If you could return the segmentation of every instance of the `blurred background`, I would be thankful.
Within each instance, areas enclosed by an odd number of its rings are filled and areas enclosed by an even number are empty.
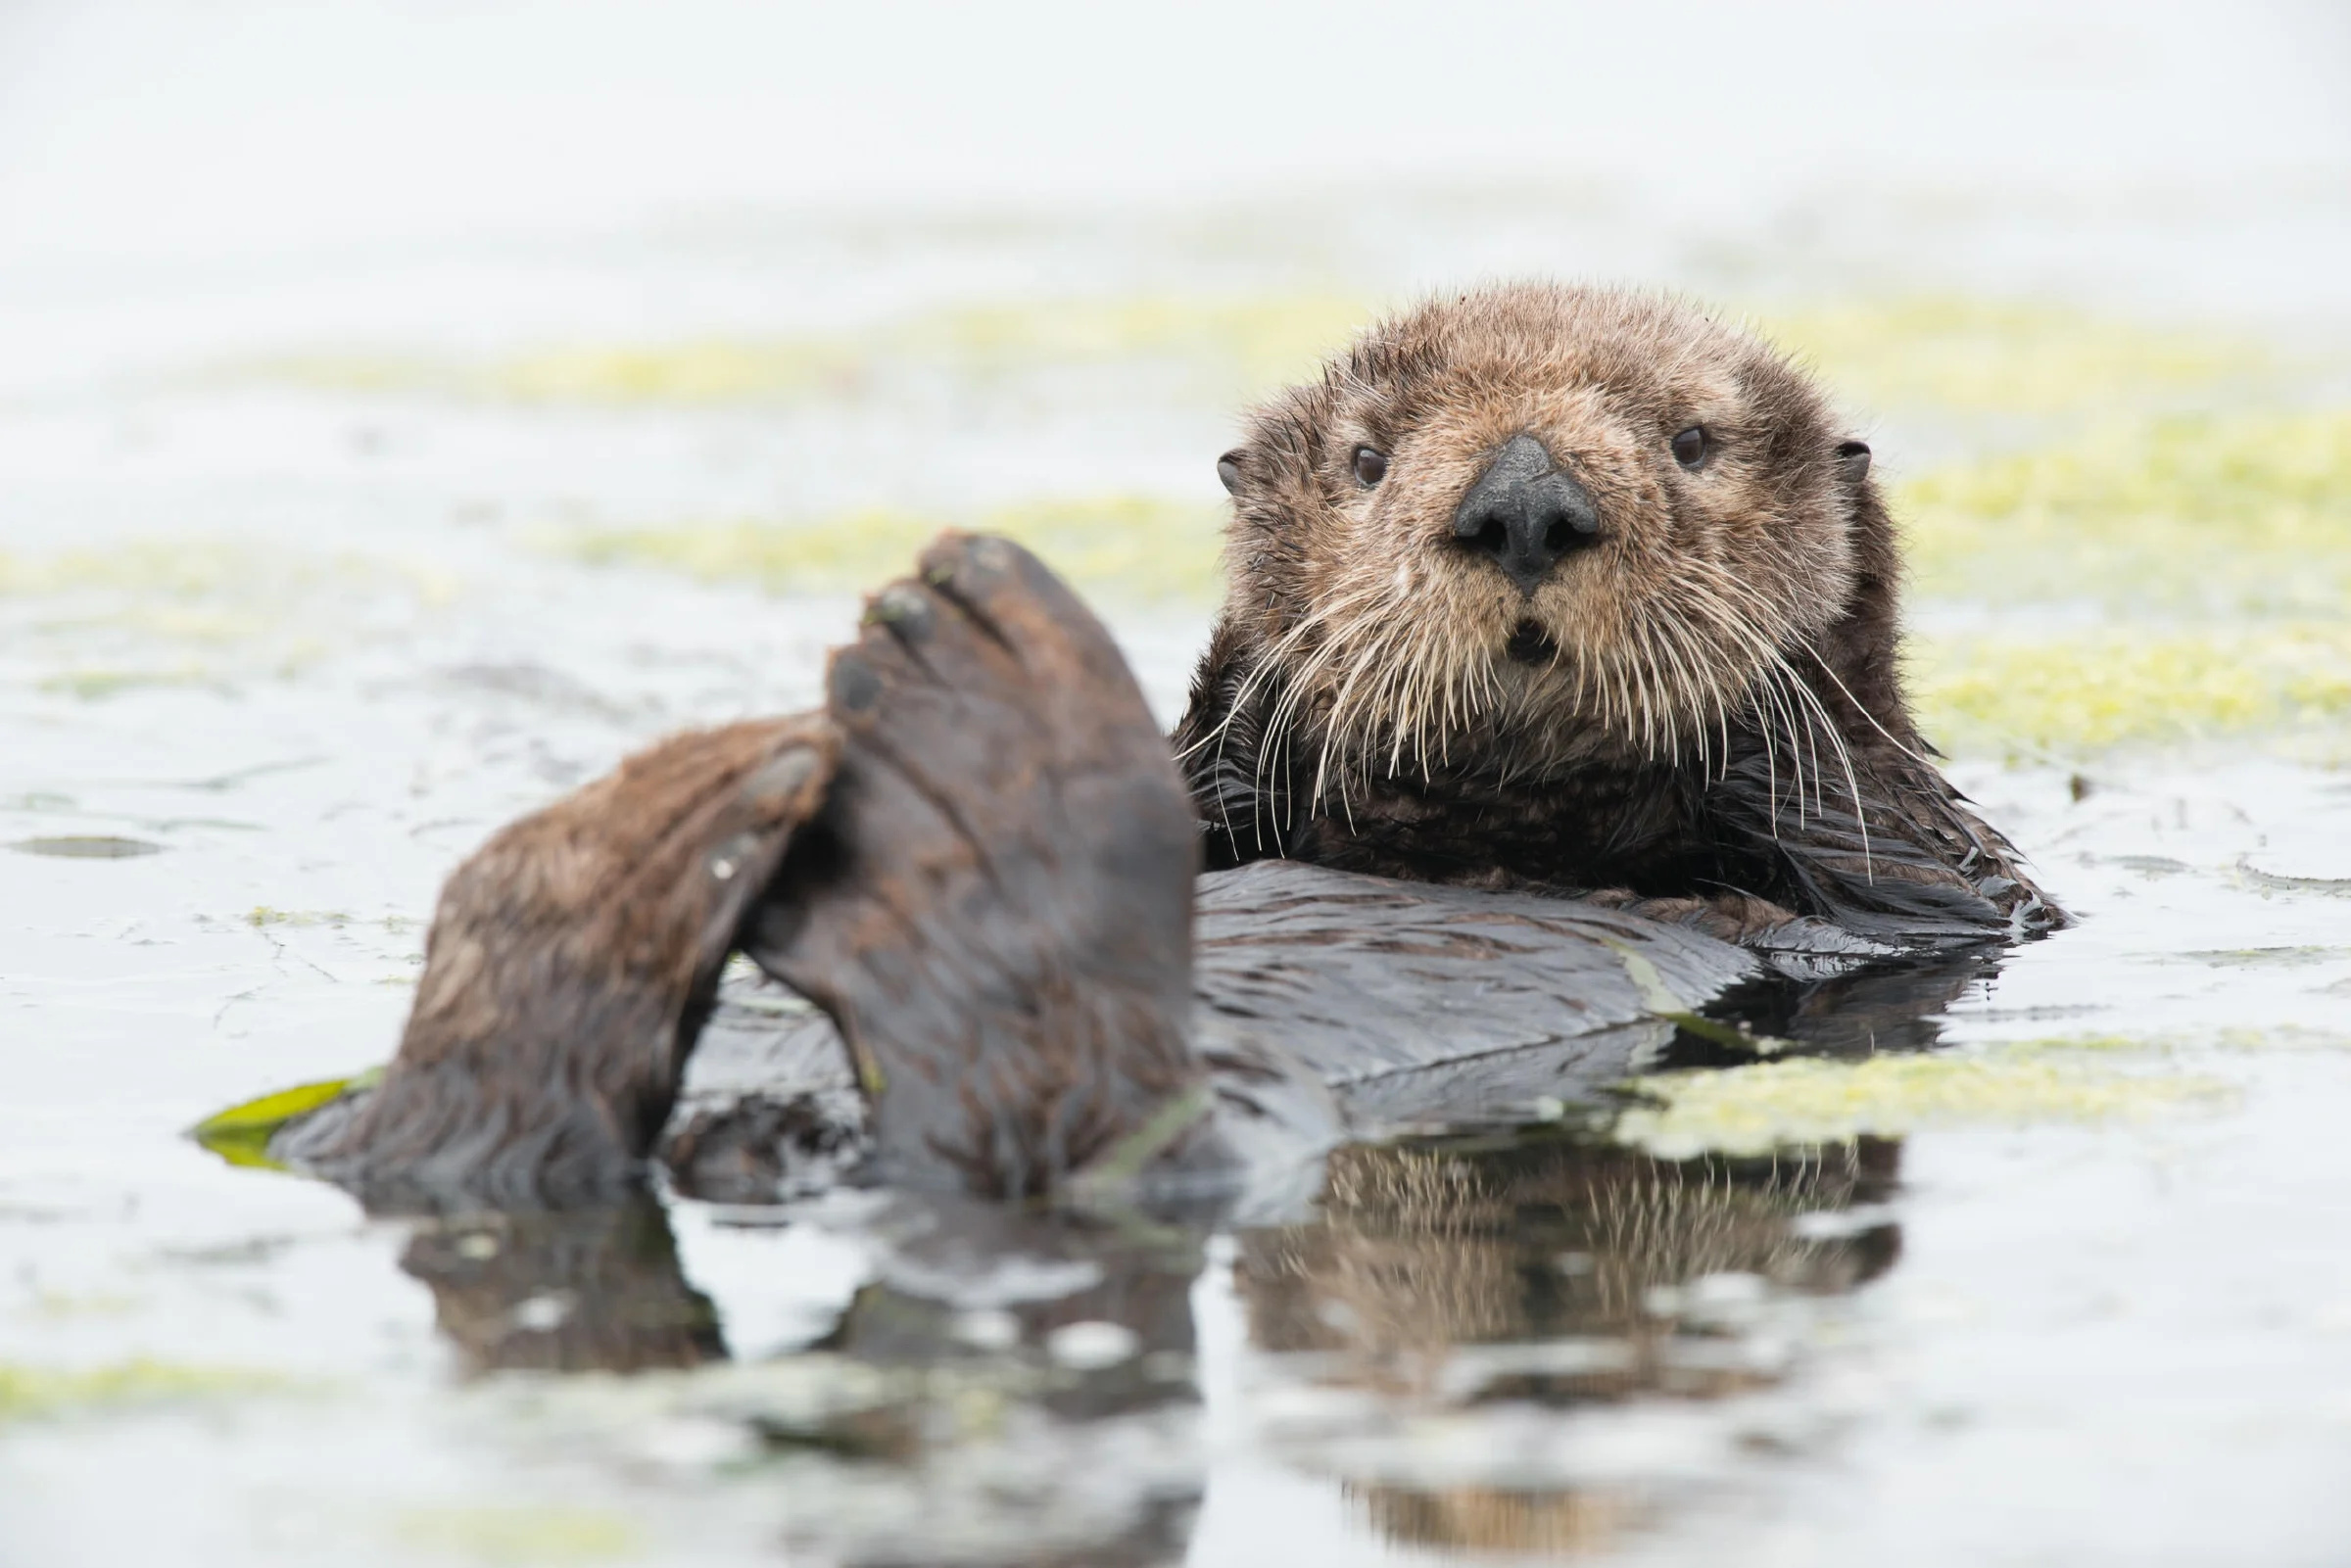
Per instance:
[[[1901,1546],[1923,1560],[2339,1562],[2351,1522],[2333,1480],[2351,1446],[2351,1295],[2327,1108],[2351,1104],[2338,1020],[2350,989],[2351,789],[2351,11],[2336,2],[1935,5],[1061,5],[0,0],[0,1561],[587,1560],[1434,1561],[1470,1553],[1846,1562]],[[484,1392],[446,1284],[331,1192],[216,1165],[177,1131],[216,1106],[389,1054],[439,877],[488,832],[669,728],[800,705],[867,590],[946,524],[1011,532],[1079,580],[1171,719],[1218,592],[1215,461],[1247,403],[1300,376],[1384,308],[1475,279],[1537,274],[1678,289],[1751,322],[1818,369],[1891,483],[1912,561],[1910,675],[1930,734],[2087,923],[1954,1004],[1943,1031],[1963,1080],[1783,1082],[1675,1123],[1660,1160],[1905,1133],[1902,1191],[1846,1172],[1833,1205],[1900,1219],[1901,1266],[1785,1263],[1781,1229],[1709,1265],[1768,1293],[1704,1322],[1761,1359],[1718,1387],[1642,1377],[1552,1398],[1332,1375],[1360,1300],[1272,1344],[1250,1278],[1463,1269],[1449,1219],[1398,1219],[1376,1170],[1329,1236],[1219,1239],[1193,1295],[1206,1412],[1185,1448],[1018,1427],[978,1469],[836,1467],[783,1490],[743,1482],[742,1423],[708,1383]],[[761,1233],[683,1203],[664,1221],[739,1359],[799,1369],[873,1272],[849,1224]],[[1631,1174],[1469,1175],[1582,1225]],[[1589,1323],[1600,1336],[1698,1267],[1680,1230]],[[1585,1253],[1552,1226],[1468,1270],[1498,1280]],[[1737,1225],[1792,1226],[1810,1201],[1747,1170]],[[1415,1355],[1528,1325],[1467,1308],[1414,1331]],[[986,1512],[1017,1471],[1052,1540]],[[899,1528],[927,1488],[945,1497],[935,1537]],[[1076,1452],[1099,1487],[1052,1492]]]
[[[1938,604],[2138,600],[2173,620],[2148,676],[2207,653],[2231,672],[2108,712],[2049,671],[2001,669],[1995,692],[1921,651],[1939,732],[1989,747],[2267,725],[2340,705],[2295,635],[2203,621],[2342,586],[2338,552],[2273,512],[2339,474],[2344,260],[2351,245],[2351,18],[2338,6],[1689,7],[1199,8],[1166,20],[1080,7],[111,4],[14,3],[0,13],[0,335],[11,552],[115,535],[228,548],[280,531],[435,573],[485,554],[529,576],[552,557],[781,589],[861,587],[943,520],[1013,529],[1134,598],[1206,598],[1219,499],[1208,469],[1243,403],[1301,373],[1380,307],[1472,278],[1541,273],[1681,288],[1753,320],[1817,365],[1905,487],[1928,631]],[[236,662],[235,649],[151,646],[132,656],[60,647],[43,679],[124,685]],[[2212,529],[2212,482],[2237,464],[2260,491],[2252,538]],[[169,517],[128,497],[170,484]]]

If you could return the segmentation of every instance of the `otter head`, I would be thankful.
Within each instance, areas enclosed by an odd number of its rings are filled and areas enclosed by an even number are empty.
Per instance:
[[[1436,300],[1370,329],[1312,383],[1278,396],[1252,415],[1247,441],[1218,463],[1235,502],[1226,627],[1256,647],[1280,729],[1319,730],[1320,770],[1388,777],[1461,766],[1536,777],[1590,761],[1701,760],[1742,726],[1807,728],[1823,703],[1811,670],[1852,665],[1853,625],[1891,628],[1892,541],[1867,477],[1868,448],[1845,435],[1808,380],[1763,343],[1664,297],[1592,288],[1515,285]]]

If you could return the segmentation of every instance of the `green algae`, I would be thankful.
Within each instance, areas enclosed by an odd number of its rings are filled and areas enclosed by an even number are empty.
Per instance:
[[[1684,1032],[1715,1044],[1760,1056],[1771,1056],[1789,1048],[1791,1041],[1756,1033],[1744,1022],[1735,1023],[1704,1018],[1669,987],[1654,963],[1630,944],[1604,935],[1600,940],[1617,956],[1651,1013]]]
[[[2351,715],[2351,624],[2278,624],[2183,629],[2118,623],[2053,635],[2018,632],[1913,637],[1905,647],[1910,688],[1926,731],[1944,748],[1959,754],[2076,755],[2125,744],[2175,744],[2262,735],[2338,741]]]
[[[289,590],[312,590],[357,582],[394,582],[423,595],[444,599],[456,586],[446,573],[395,564],[351,551],[311,552],[264,541],[220,537],[161,536],[124,539],[99,548],[63,550],[31,556],[0,554],[0,595],[30,595],[106,589],[131,592],[158,606],[159,629],[189,638],[240,634],[243,624],[216,607],[251,597],[273,598]]]
[[[822,341],[699,339],[664,346],[565,346],[539,351],[478,368],[471,392],[520,403],[683,404],[697,404],[782,400],[828,391],[853,393],[868,372],[854,344]]]
[[[21,1315],[46,1321],[55,1322],[124,1317],[138,1311],[146,1304],[142,1298],[119,1293],[67,1293],[36,1287],[29,1307]]]
[[[160,689],[198,689],[218,684],[216,676],[202,666],[182,665],[168,669],[72,668],[42,678],[35,689],[47,693],[70,696],[82,701],[100,701],[131,691]]]
[[[921,549],[946,526],[964,526],[1012,539],[1032,549],[1071,581],[1128,599],[1206,599],[1218,592],[1223,515],[1217,510],[1132,495],[1082,499],[1044,499],[959,519],[873,508],[799,525],[734,522],[635,530],[606,530],[552,537],[546,542],[556,552],[596,565],[649,565],[711,581],[746,581],[776,593],[867,591],[909,569]]]
[[[1063,362],[1110,361],[1136,356],[1176,355],[1218,366],[1254,393],[1305,377],[1369,320],[1374,311],[1360,298],[1316,294],[1217,300],[1146,296],[1124,299],[963,308],[918,321],[906,336],[912,344],[933,344],[959,364],[1002,369],[1038,359]]]
[[[269,1139],[285,1124],[354,1090],[367,1088],[381,1079],[381,1067],[349,1078],[316,1081],[273,1092],[216,1113],[187,1130],[189,1138],[233,1166],[281,1170],[283,1166],[268,1154]]]
[[[529,404],[677,405],[695,406],[789,401],[825,394],[853,396],[867,380],[866,358],[852,342],[785,338],[698,338],[664,344],[562,344],[498,359],[478,360],[362,350],[314,352],[273,356],[225,367],[229,378],[349,395],[425,397]]]
[[[2278,373],[2278,356],[2261,342],[2222,333],[2148,325],[2057,305],[1934,294],[1874,299],[1765,311],[1757,322],[1763,334],[1809,362],[1841,400],[1881,408],[1921,408],[1954,413],[2051,416],[2135,407],[2231,383],[2256,384]]]
[[[286,1392],[299,1386],[294,1380],[274,1373],[251,1369],[185,1364],[139,1357],[93,1367],[68,1369],[0,1362],[0,1428],[12,1422],[54,1419],[167,1403]]]
[[[1208,397],[1254,396],[1305,375],[1367,320],[1369,312],[1361,300],[1319,294],[1225,298],[1149,295],[964,305],[918,312],[856,332],[698,337],[666,343],[558,344],[481,361],[361,352],[291,355],[232,368],[240,376],[335,392],[435,396],[534,404],[697,406],[857,398],[881,387],[938,376],[977,383],[1120,361],[1170,361],[1190,370]]]
[[[379,626],[396,626],[454,597],[456,583],[448,573],[345,551],[310,551],[264,541],[216,536],[129,539],[97,548],[0,556],[0,604],[17,617],[11,647],[36,661],[35,689],[81,700],[100,701],[146,689],[232,689],[237,678],[283,679],[297,675]]]
[[[2118,1037],[2090,1037],[1993,1047],[1984,1051],[1878,1055],[1854,1063],[1802,1058],[1641,1078],[1631,1086],[1645,1101],[1619,1115],[1613,1137],[1658,1158],[1681,1159],[1703,1153],[1760,1155],[1788,1147],[1841,1142],[1864,1135],[1897,1136],[1933,1126],[2135,1120],[2168,1110],[2224,1102],[2233,1091],[2222,1080],[2116,1060],[2146,1053],[2143,1042]]]
[[[279,927],[302,928],[324,927],[340,929],[353,922],[354,917],[341,912],[329,911],[300,911],[282,910],[267,906],[256,906],[243,917],[245,923],[258,928]]]
[[[1920,707],[1938,742],[1960,754],[2077,755],[2121,746],[2314,735],[2331,757],[2351,702],[2340,612],[2351,599],[2351,409],[2264,410],[2244,404],[2279,393],[2289,366],[2265,344],[2221,332],[2152,326],[2053,305],[1927,294],[1765,311],[1763,330],[1815,362],[1830,387],[1869,404],[1933,410],[1947,421],[1991,413],[2064,439],[1939,468],[1901,485],[1895,497],[1919,599],[1994,615],[1990,631],[1917,639],[1911,663]],[[861,394],[895,377],[943,377],[972,384],[1081,365],[1116,366],[1151,385],[1150,363],[1181,361],[1222,401],[1299,377],[1371,318],[1362,298],[1326,293],[1219,299],[1147,295],[952,306],[831,334],[552,348],[473,363],[358,357],[280,362],[270,373],[343,390],[430,392],[529,403],[696,406]],[[595,564],[640,566],[786,593],[865,591],[896,574],[942,526],[970,527],[1020,539],[1088,592],[1128,600],[1209,600],[1217,594],[1220,510],[1138,494],[1040,500],[971,513],[866,508],[819,518],[685,519],[673,525],[569,531],[540,541],[555,553]],[[53,678],[55,689],[94,698],[141,685],[201,681],[206,664],[80,668]],[[2059,632],[2013,624],[2018,605],[2094,606],[2110,620]],[[2231,404],[2232,412],[2178,412],[2187,403]]]
[[[2235,1052],[2316,1052],[2340,1053],[2351,1050],[2351,1035],[2337,1029],[2297,1024],[2281,1024],[2258,1028],[2245,1027],[2223,1029],[2213,1036],[2213,1043],[2226,1050]]]
[[[1926,474],[1902,486],[1895,499],[1917,590],[1925,596],[1978,598],[2005,606],[2026,601],[2094,602],[2116,607],[2232,614],[2339,617],[2351,598],[2351,407],[2314,410],[2175,415],[2102,426],[2037,450],[1987,458]]]
[[[694,406],[857,398],[885,385],[927,376],[984,383],[1087,365],[1169,362],[1188,367],[1209,397],[1256,396],[1306,376],[1377,316],[1375,303],[1359,293],[1313,292],[1222,297],[1161,294],[1039,299],[947,306],[841,332],[696,336],[668,342],[554,344],[484,360],[359,350],[283,356],[231,368],[239,376],[343,393],[420,395],[545,404]],[[2157,327],[2058,306],[1932,294],[1763,310],[1759,329],[1814,364],[1837,391],[1869,405],[2009,415],[2067,414],[2136,406],[2223,384],[2258,385],[2277,376],[2278,356],[2262,343],[2225,333]]]
[[[1954,752],[2076,755],[2121,745],[2167,745],[2270,735],[2339,749],[2351,712],[2351,411],[2348,407],[2285,412],[2170,415],[2091,429],[2055,445],[1953,466],[1911,481],[1896,495],[1908,557],[1922,598],[1979,605],[1999,617],[1989,630],[1913,637],[1908,649],[1912,688],[1928,731]],[[2038,602],[2091,607],[2100,619],[2057,631],[2022,624],[2013,611]]]
[[[647,1543],[635,1522],[613,1510],[574,1505],[509,1503],[405,1508],[392,1517],[391,1534],[404,1547],[489,1564],[524,1564],[600,1562],[639,1555]]]

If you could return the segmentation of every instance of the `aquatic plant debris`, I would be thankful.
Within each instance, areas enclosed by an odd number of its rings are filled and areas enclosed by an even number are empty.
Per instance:
[[[2116,1060],[2134,1055],[2140,1042],[2086,1038],[1932,1053],[1876,1055],[1857,1062],[1800,1058],[1643,1077],[1626,1086],[1645,1101],[1620,1114],[1611,1136],[1657,1158],[1684,1159],[1703,1154],[1764,1155],[1787,1147],[1840,1142],[1863,1135],[1895,1136],[1938,1125],[2128,1119],[2183,1107],[2224,1103],[2234,1091],[2222,1079]]]
[[[241,680],[285,680],[312,670],[335,654],[390,640],[456,597],[458,581],[442,566],[398,562],[351,550],[313,550],[267,539],[192,533],[119,539],[104,546],[29,553],[0,552],[0,629],[25,684],[40,691],[96,703],[128,694],[196,689],[232,694]]]
[[[935,309],[836,333],[715,335],[666,342],[552,344],[507,356],[473,359],[365,351],[296,354],[224,367],[228,376],[343,392],[463,398],[525,404],[700,406],[821,399],[844,401],[941,375],[968,382],[988,382],[1092,364],[1159,360],[1189,366],[1202,397],[1225,403],[1257,394],[1306,373],[1373,312],[1369,303],[1355,297],[1309,294],[1223,298],[1145,295],[1106,298],[1066,298]]]
[[[0,1362],[0,1426],[19,1421],[52,1419],[163,1402],[291,1391],[303,1385],[282,1374],[258,1369],[182,1364],[141,1357],[90,1367],[59,1368]]]
[[[1300,378],[1379,313],[1380,303],[1360,293],[1313,292],[1220,297],[1165,294],[1052,298],[930,309],[839,332],[714,334],[666,341],[552,343],[505,356],[471,357],[360,348],[288,354],[222,366],[212,374],[338,392],[561,404],[697,406],[856,398],[923,377],[989,382],[1087,365],[1175,361],[1194,368],[1200,395],[1226,404]],[[2165,328],[2059,305],[1930,293],[1761,309],[1751,316],[1758,331],[1807,359],[1849,397],[1874,407],[1930,407],[1947,412],[2052,415],[2135,407],[2221,384],[2264,382],[2279,372],[2279,355],[2259,340],[2209,330]]]
[[[964,517],[871,508],[796,524],[744,521],[551,534],[543,541],[552,551],[596,565],[653,565],[711,581],[745,581],[777,593],[868,591],[901,571],[939,531],[957,526],[1010,538],[1034,550],[1061,574],[1090,589],[1128,598],[1205,600],[1218,592],[1222,518],[1216,509],[1133,495],[1089,498],[1045,498]]]
[[[1629,943],[1604,936],[1600,940],[1617,955],[1629,977],[1642,994],[1643,1003],[1652,1013],[1686,1032],[1715,1044],[1760,1056],[1770,1056],[1789,1048],[1790,1041],[1755,1033],[1746,1025],[1704,1018],[1671,990],[1653,962]]]
[[[2323,760],[2344,744],[2351,730],[2351,624],[2244,625],[2183,630],[2113,623],[2085,630],[2039,634],[2019,629],[1953,635],[1912,635],[1904,650],[1910,688],[1925,731],[1947,750],[1960,754],[2079,756],[2126,745],[2177,744],[2265,735],[2313,747]]]
[[[2214,615],[2258,614],[2335,620],[2351,597],[2351,406],[2315,409],[2176,414],[2105,422],[2047,444],[1936,468],[1898,485],[1893,498],[1914,582],[1922,596],[1982,598],[1996,603],[2091,601],[2116,608]]]
[[[410,1507],[399,1511],[391,1520],[391,1534],[405,1546],[490,1564],[557,1564],[612,1561],[640,1555],[646,1545],[641,1530],[625,1515],[599,1507],[507,1503]]]
[[[2262,735],[2327,761],[2351,746],[2351,407],[2268,408],[2291,384],[2278,354],[2254,339],[2155,327],[2051,306],[1929,295],[1765,311],[1759,329],[1811,357],[1837,394],[1858,404],[2003,414],[2010,422],[1985,453],[1897,480],[1892,498],[1925,629],[1910,640],[1916,701],[1931,736],[1955,755],[2052,756]],[[705,344],[564,353],[504,367],[492,378],[531,397],[698,402],[846,385],[896,356],[968,376],[1167,353],[1233,356],[1291,377],[1370,317],[1364,302],[1319,297],[1314,302],[1044,302],[911,318],[834,341],[820,375],[805,351]],[[942,527],[961,526],[1019,539],[1090,593],[1127,600],[1206,602],[1217,594],[1222,508],[1128,494],[1036,499],[967,513],[875,506],[822,516],[720,519],[550,533],[541,542],[554,554],[600,565],[646,565],[785,593],[863,591],[888,577]],[[2058,611],[2049,625],[2017,613]]]
[[[2278,353],[2258,339],[2208,329],[2162,327],[2062,305],[1935,293],[1762,309],[1755,322],[1762,334],[1799,356],[1847,399],[1875,407],[1928,407],[1950,413],[2060,415],[2136,407],[2230,383],[2261,383],[2280,370]]]
[[[339,927],[348,923],[349,917],[336,913],[278,910],[269,906],[256,906],[243,918],[247,924],[256,927],[278,926],[305,927],[325,926]]]
[[[276,1170],[284,1168],[266,1153],[270,1138],[284,1124],[352,1091],[372,1087],[381,1077],[384,1069],[378,1067],[348,1078],[322,1080],[275,1091],[218,1112],[188,1129],[188,1136],[231,1165]]]
[[[1909,639],[1910,683],[1927,732],[1952,752],[2043,758],[2260,736],[2270,744],[2328,762],[2351,748],[2351,407],[2111,416],[2044,445],[1948,465],[1900,484],[1893,497],[1925,630]]]

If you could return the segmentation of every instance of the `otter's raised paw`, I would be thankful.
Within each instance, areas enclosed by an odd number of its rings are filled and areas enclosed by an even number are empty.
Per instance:
[[[614,773],[499,832],[448,879],[428,941],[425,967],[398,1058],[366,1098],[287,1127],[271,1145],[275,1156],[366,1188],[504,1202],[571,1199],[625,1187],[669,1115],[683,1068],[747,907],[773,875],[796,828],[815,813],[834,769],[839,737],[821,715],[682,734],[630,758]]]
[[[918,574],[873,598],[860,641],[833,656],[829,710],[844,737],[840,773],[823,813],[789,859],[744,944],[753,959],[832,1015],[849,1045],[873,1112],[878,1156],[895,1179],[1006,1196],[1034,1194],[1166,1127],[1200,1080],[1182,1033],[1189,1007],[1190,907],[1197,839],[1186,794],[1139,691],[1104,628],[1032,555],[1001,540],[949,534],[925,552]]]

